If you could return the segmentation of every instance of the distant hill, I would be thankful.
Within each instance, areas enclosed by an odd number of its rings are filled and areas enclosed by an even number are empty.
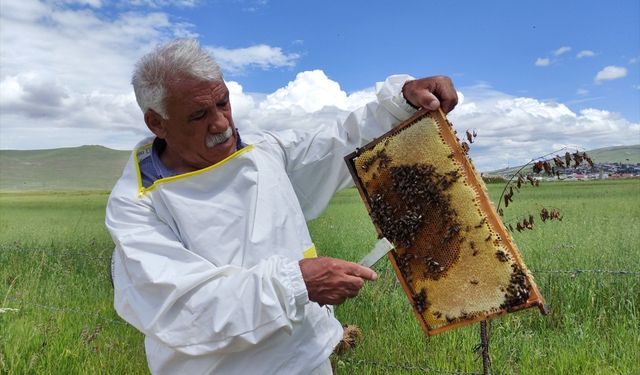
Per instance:
[[[0,150],[0,191],[74,191],[97,190],[108,191],[113,187],[130,155],[130,151],[119,151],[100,146],[80,146],[82,147],[41,150]],[[627,163],[640,163],[640,144],[631,146],[609,147],[586,151],[596,163],[614,162]],[[514,171],[518,168],[509,168],[509,170],[501,170],[486,173],[491,175],[504,174],[510,170]]]
[[[640,163],[640,145],[632,145],[628,146],[617,146],[588,150],[586,152],[592,159],[596,163],[611,163],[634,164]],[[503,176],[508,175],[512,175],[522,167],[520,165],[515,167],[506,168],[493,171],[485,172],[488,175],[498,175]]]
[[[635,164],[640,163],[640,145],[633,145],[631,146],[623,146],[609,147],[592,150],[587,152],[594,161],[600,163],[611,163],[615,162],[627,164]]]
[[[0,191],[51,191],[110,190],[120,175],[124,166],[130,155],[130,151],[122,151],[110,149],[102,146],[82,146],[81,147],[38,150],[0,150]]]

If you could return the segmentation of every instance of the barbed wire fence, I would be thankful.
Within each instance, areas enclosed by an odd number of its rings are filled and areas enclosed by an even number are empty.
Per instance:
[[[491,363],[489,349],[489,330],[487,320],[479,323],[480,331],[480,340],[474,350],[482,359],[482,372],[472,372],[457,370],[446,370],[434,368],[425,364],[417,365],[371,360],[345,358],[339,360],[344,366],[359,367],[366,366],[389,370],[411,372],[420,372],[430,374],[490,375],[491,371]],[[18,312],[19,308],[6,306],[10,302],[18,306],[25,306],[38,309],[47,310],[53,313],[76,315],[95,318],[106,324],[121,326],[128,326],[129,324],[123,320],[105,316],[96,312],[65,306],[53,306],[29,301],[7,295],[1,302],[0,309],[0,314]],[[547,274],[575,278],[581,275],[596,275],[618,277],[640,277],[640,271],[621,269],[587,269],[583,268],[569,269],[539,269],[531,268],[531,274]],[[0,250],[0,252],[5,252],[41,253],[58,257],[67,256],[75,257],[80,256],[87,260],[106,261],[110,263],[111,255],[96,255],[74,250],[36,249],[6,248]]]

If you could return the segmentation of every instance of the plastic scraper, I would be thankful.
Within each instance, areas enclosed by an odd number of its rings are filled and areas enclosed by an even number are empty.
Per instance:
[[[369,268],[373,266],[377,262],[386,254],[390,251],[394,249],[393,244],[388,241],[384,236],[378,241],[374,247],[359,263],[359,264]]]

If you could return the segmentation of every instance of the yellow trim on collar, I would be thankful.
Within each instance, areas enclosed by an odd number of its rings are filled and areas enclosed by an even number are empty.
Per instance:
[[[140,151],[152,146],[152,144],[148,144],[134,150],[134,161],[137,175],[139,196],[142,196],[152,190],[160,184],[193,176],[213,169],[222,165],[246,152],[253,150],[256,146],[252,145],[248,145],[241,149],[236,151],[224,159],[208,167],[194,171],[181,174],[169,177],[161,178],[155,181],[148,187],[143,187],[141,173],[137,156]]]
[[[303,257],[306,259],[313,258],[317,258],[318,256],[317,251],[314,244],[310,248],[305,251],[304,250]]]
[[[137,183],[138,187],[139,195],[143,195],[142,177],[141,174],[138,155],[143,151],[149,151],[149,153],[152,147],[153,143],[153,140],[152,142],[139,147],[139,148],[134,149],[133,154],[134,164],[136,171]]]

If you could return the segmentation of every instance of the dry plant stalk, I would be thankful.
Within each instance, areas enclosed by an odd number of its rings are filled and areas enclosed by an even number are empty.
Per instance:
[[[593,169],[594,163],[590,156],[584,151],[576,151],[575,153],[565,152],[564,159],[556,154],[559,150],[554,152],[532,160],[520,168],[505,185],[498,203],[497,212],[503,217],[503,210],[500,206],[504,202],[504,209],[508,208],[513,201],[515,186],[515,192],[520,192],[521,188],[527,185],[527,180],[532,186],[539,187],[539,179],[535,179],[531,174],[527,174],[526,179],[520,172],[529,165],[532,164],[532,172],[536,175],[540,175],[543,171],[546,176],[556,176],[560,181],[561,171],[571,166],[573,160],[573,168],[577,168],[586,162]],[[550,212],[543,206],[539,214],[542,221],[551,220],[555,220],[562,221],[562,214],[554,207]],[[534,230],[534,220],[533,215],[529,214],[528,218],[520,219],[516,224],[516,230],[520,232],[526,229]],[[513,224],[509,223],[507,225],[511,232],[514,232]],[[551,158],[546,158],[554,154]],[[466,135],[469,136],[469,130]]]
[[[379,235],[388,238],[397,249],[389,253],[389,258],[405,292],[425,333],[431,335],[509,312],[537,306],[544,312],[544,302],[514,243],[489,198],[484,184],[467,156],[468,144],[457,139],[451,125],[440,111],[430,112],[421,111],[376,140],[346,157],[346,161]],[[475,132],[466,135],[469,142],[476,136]]]

